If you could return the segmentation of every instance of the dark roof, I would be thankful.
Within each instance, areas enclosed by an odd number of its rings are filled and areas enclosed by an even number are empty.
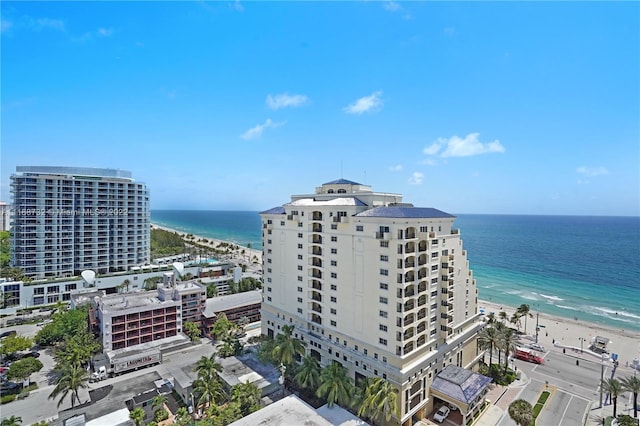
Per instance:
[[[356,215],[356,217],[376,217],[399,218],[455,218],[455,216],[433,208],[407,207],[389,206],[387,207],[378,207],[361,212]]]
[[[445,367],[435,378],[431,386],[432,389],[449,396],[459,401],[469,404],[492,382],[492,378],[476,373],[464,369],[450,364]]]
[[[339,179],[337,180],[336,180],[324,183],[323,185],[334,185],[339,184],[358,185],[362,185],[362,184],[348,180],[344,179]]]
[[[363,202],[359,199],[357,197],[353,197],[356,206],[367,206],[367,204]]]
[[[280,206],[278,206],[262,212],[259,214],[285,214],[285,210],[284,207]]]

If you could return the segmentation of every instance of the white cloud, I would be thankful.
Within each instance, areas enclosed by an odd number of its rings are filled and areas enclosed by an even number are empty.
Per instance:
[[[0,29],[3,33],[10,30],[13,25],[14,24],[10,21],[2,19],[0,22]]]
[[[99,28],[97,32],[100,36],[105,37],[111,36],[113,33],[113,29],[111,28]]]
[[[398,172],[403,170],[403,166],[402,164],[398,164],[389,167],[389,171],[394,172]]]
[[[409,178],[408,183],[412,185],[418,185],[422,184],[424,176],[423,173],[419,172],[413,172],[411,177]]]
[[[423,149],[423,152],[428,155],[435,155],[439,153],[439,157],[462,157],[471,156],[489,153],[501,153],[505,152],[504,146],[497,139],[491,142],[483,143],[479,141],[479,133],[471,133],[463,138],[454,135],[450,138],[439,138],[429,146]]]
[[[266,99],[266,103],[269,108],[275,110],[282,108],[289,107],[298,107],[304,105],[308,102],[307,96],[298,94],[290,95],[286,93],[274,95],[269,94]]]
[[[402,10],[402,6],[396,2],[394,1],[389,1],[384,3],[384,8],[389,11],[394,12],[401,10]]]
[[[267,119],[263,124],[259,124],[254,127],[249,129],[243,134],[241,136],[242,139],[249,140],[259,138],[265,130],[270,129],[274,129],[283,126],[287,122],[274,122],[270,119]]]
[[[46,29],[52,29],[60,31],[65,31],[65,25],[63,21],[58,19],[44,18],[33,19],[29,18],[29,26],[33,29],[37,30]]]
[[[602,175],[606,175],[608,174],[608,170],[604,167],[600,166],[600,167],[591,168],[583,166],[579,167],[578,167],[576,171],[580,174],[587,177],[593,177]]]
[[[382,91],[376,91],[370,95],[358,99],[353,103],[349,105],[343,109],[346,113],[353,114],[362,114],[366,112],[370,112],[379,111],[382,107],[384,103],[382,99],[381,100]]]

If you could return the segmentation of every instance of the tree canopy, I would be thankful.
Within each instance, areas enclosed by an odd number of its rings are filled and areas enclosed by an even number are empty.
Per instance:
[[[27,357],[20,360],[13,362],[9,368],[7,375],[8,380],[18,380],[23,381],[27,380],[30,376],[32,374],[39,371],[44,367],[41,361],[35,358],[31,357]]]
[[[182,237],[177,233],[168,231],[161,229],[152,229],[150,234],[151,238],[151,257],[161,257],[184,253],[185,251],[185,243]]]
[[[32,339],[27,337],[15,334],[7,337],[3,339],[0,345],[0,354],[7,355],[26,350],[30,348],[33,344]]]
[[[74,309],[54,315],[53,322],[46,325],[38,332],[35,338],[35,342],[43,346],[49,346],[63,341],[69,336],[77,335],[87,331],[88,325],[88,312],[84,309]]]

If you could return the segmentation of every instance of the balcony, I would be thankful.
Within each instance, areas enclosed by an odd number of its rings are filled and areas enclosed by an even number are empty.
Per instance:
[[[322,290],[322,283],[318,282],[320,281],[312,280],[311,283],[311,287],[315,290],[323,291]]]
[[[413,300],[410,301],[405,303],[404,306],[404,312],[406,312],[410,310],[414,309],[415,305],[413,301]]]
[[[323,242],[322,236],[317,234],[312,234],[309,238],[309,242],[313,244],[322,244]]]
[[[311,226],[311,232],[317,232],[322,233],[323,231],[323,229],[322,224],[317,223],[313,223]]]
[[[423,295],[418,298],[417,306],[422,306],[426,304],[427,302],[427,296],[425,295]]]
[[[317,302],[322,302],[322,298],[321,294],[314,291],[312,293],[311,299]]]
[[[404,317],[404,325],[405,327],[415,322],[415,318],[414,314],[409,314]]]
[[[310,272],[310,274],[313,278],[322,279],[322,273],[320,270],[313,268]]]
[[[416,246],[414,242],[408,242],[407,244],[406,242],[404,249],[405,253],[415,253],[416,249]]]
[[[319,315],[313,314],[311,314],[311,322],[321,325],[322,325],[322,319]]]
[[[310,265],[312,266],[321,268],[323,265],[322,260],[318,259],[320,258],[312,257],[314,258],[310,259]]]
[[[317,303],[313,302],[311,304],[311,310],[320,314],[322,313],[322,306]]]
[[[406,354],[414,350],[414,343],[412,342],[410,342],[406,344],[403,349],[403,353]]]
[[[414,330],[415,329],[411,328],[407,330],[406,330],[403,335],[403,340],[407,340],[413,338],[415,334],[414,335]]]
[[[323,219],[323,217],[322,212],[316,211],[315,210],[312,214],[312,220],[315,221],[322,221]]]
[[[319,246],[311,246],[309,250],[310,254],[318,256],[322,256],[322,248]]]
[[[388,232],[376,232],[376,239],[386,240],[390,240],[390,233]]]
[[[421,308],[423,309],[420,309],[417,315],[417,319],[420,320],[426,317],[427,312],[426,308]]]

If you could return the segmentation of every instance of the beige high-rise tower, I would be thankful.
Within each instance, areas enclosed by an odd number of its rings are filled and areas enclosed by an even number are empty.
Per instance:
[[[428,388],[437,373],[450,364],[466,368],[472,368],[483,355],[476,345],[476,335],[483,325],[477,310],[477,289],[458,230],[454,228],[454,216],[432,208],[419,208],[403,202],[400,194],[373,192],[370,186],[341,179],[318,186],[313,194],[291,196],[291,202],[261,213],[263,237],[264,281],[262,312],[262,333],[276,336],[284,325],[295,325],[294,334],[307,343],[307,351],[325,365],[333,361],[340,362],[355,380],[368,376],[384,377],[398,387],[401,418],[392,420],[397,424],[410,425],[430,412],[434,404]]]

